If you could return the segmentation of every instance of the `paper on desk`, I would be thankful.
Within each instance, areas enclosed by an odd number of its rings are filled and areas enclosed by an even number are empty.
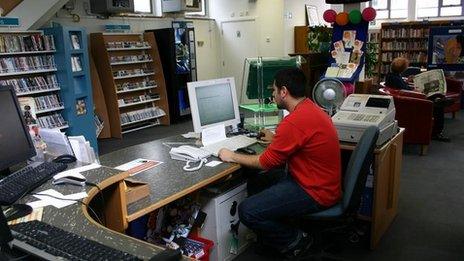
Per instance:
[[[225,126],[224,124],[220,124],[214,126],[208,127],[202,130],[202,142],[203,146],[207,146],[214,143],[221,141],[226,139]]]
[[[69,176],[85,179],[85,177],[80,173],[83,172],[101,167],[101,165],[94,163],[89,165],[88,165],[72,169],[61,172],[52,177],[54,178],[52,179],[56,180],[63,177],[67,177]]]
[[[214,160],[212,161],[211,161],[205,164],[205,166],[212,167],[214,167],[222,163],[223,162]]]
[[[182,134],[183,137],[188,139],[192,138],[199,139],[200,137],[200,133],[193,132],[189,132],[185,134]]]
[[[36,202],[31,202],[37,205],[44,205],[42,206],[52,205],[57,208],[60,208],[68,206],[73,204],[77,202],[76,200],[78,200],[87,197],[87,193],[85,192],[76,193],[67,195],[64,195],[52,189],[48,189],[48,190],[43,191],[33,195],[35,197],[45,202],[40,203]],[[45,205],[43,204],[48,203]]]
[[[35,220],[39,220],[40,221],[42,220],[43,212],[43,208],[35,208],[29,215],[13,220],[8,222],[8,225],[14,225],[20,223],[27,222]]]
[[[162,162],[158,161],[139,158],[137,159],[129,162],[116,167],[114,168],[116,169],[129,172],[131,176],[140,173],[144,171],[155,167],[162,163]]]

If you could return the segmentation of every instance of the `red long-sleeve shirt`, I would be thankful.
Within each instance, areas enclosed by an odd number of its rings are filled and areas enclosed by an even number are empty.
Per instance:
[[[320,204],[324,206],[330,206],[338,202],[341,196],[341,162],[339,142],[336,130],[329,116],[311,101],[306,99],[297,105],[294,111],[284,118],[277,128],[272,142],[259,158],[260,164],[266,169],[274,168],[282,165],[288,163],[289,172],[300,186],[315,200]]]

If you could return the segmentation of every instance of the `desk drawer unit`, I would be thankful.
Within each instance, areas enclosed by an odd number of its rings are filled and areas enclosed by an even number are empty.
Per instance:
[[[210,260],[215,261],[232,260],[245,250],[249,243],[252,232],[242,224],[239,224],[238,229],[238,240],[234,240],[233,230],[237,229],[236,225],[237,225],[239,219],[238,214],[238,205],[247,197],[246,186],[246,182],[214,198],[203,199],[203,210],[207,215],[204,226],[200,233],[202,237],[212,240],[215,244],[210,255]]]

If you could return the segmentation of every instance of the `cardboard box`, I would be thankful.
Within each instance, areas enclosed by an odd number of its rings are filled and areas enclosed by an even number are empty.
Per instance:
[[[149,195],[149,187],[147,183],[130,179],[126,179],[124,180],[126,188],[125,194],[126,192],[126,200],[127,204],[128,204],[132,203]]]

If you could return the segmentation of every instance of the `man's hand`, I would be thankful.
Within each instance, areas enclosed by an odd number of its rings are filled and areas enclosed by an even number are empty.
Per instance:
[[[268,142],[272,142],[274,135],[274,133],[267,129],[261,129],[260,132],[260,139],[263,141]]]
[[[227,162],[236,162],[233,160],[233,156],[235,153],[228,149],[224,148],[223,148],[219,151],[218,156],[222,161]]]

